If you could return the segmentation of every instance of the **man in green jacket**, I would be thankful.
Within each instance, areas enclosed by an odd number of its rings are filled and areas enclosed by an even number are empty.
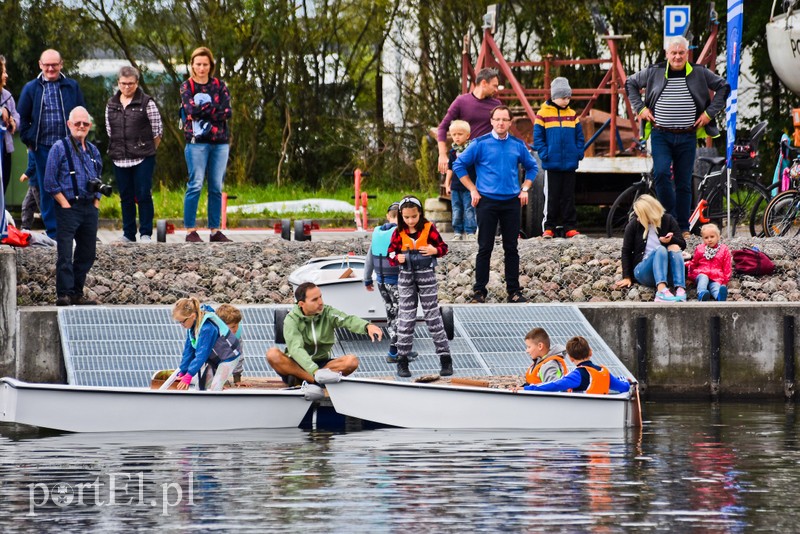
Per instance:
[[[336,358],[331,358],[331,350],[336,341],[334,328],[345,328],[356,334],[368,334],[372,341],[381,340],[383,333],[381,328],[355,316],[349,315],[323,303],[321,291],[315,284],[308,282],[299,285],[294,293],[297,303],[285,318],[283,331],[286,342],[286,353],[276,347],[269,348],[266,357],[268,363],[281,377],[288,386],[298,385],[304,381],[310,384],[315,383],[314,374],[321,367],[346,376],[354,372],[360,363],[354,354],[349,354]]]

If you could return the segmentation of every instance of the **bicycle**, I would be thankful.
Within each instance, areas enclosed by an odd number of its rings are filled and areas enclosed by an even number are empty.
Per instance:
[[[763,230],[757,227],[762,224],[764,212],[770,198],[768,190],[759,183],[756,173],[759,161],[757,147],[766,129],[766,121],[755,126],[748,134],[748,139],[735,144],[731,182],[731,230],[733,235],[740,224],[745,222],[752,236],[763,235]],[[727,220],[727,188],[725,158],[721,157],[701,156],[697,158],[700,167],[708,167],[704,174],[692,173],[693,182],[698,181],[698,195],[700,199],[693,213],[697,220],[709,220],[715,222],[722,228]],[[609,211],[606,223],[606,237],[620,236],[632,215],[632,204],[642,193],[656,196],[652,172],[642,173],[642,178],[627,188],[616,198]],[[643,141],[640,149],[645,151]]]
[[[800,155],[792,163],[788,171],[788,176],[790,180],[791,188],[776,195],[769,203],[764,214],[763,224],[765,235],[769,237],[787,236],[795,229],[797,219],[800,214]],[[800,226],[797,226],[793,236],[800,234]]]

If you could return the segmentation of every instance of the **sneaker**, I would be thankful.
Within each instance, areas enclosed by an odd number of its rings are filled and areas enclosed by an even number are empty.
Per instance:
[[[87,306],[91,306],[98,305],[98,301],[89,298],[82,295],[71,295],[71,305]]]
[[[697,293],[698,301],[709,301],[711,297],[709,291],[705,290],[702,290]]]
[[[317,401],[323,399],[325,396],[325,390],[317,384],[313,384],[305,382],[302,383],[301,390],[304,394],[304,398],[308,401]]]
[[[472,297],[471,301],[470,302],[474,304],[481,303],[485,303],[486,301],[486,294],[481,292],[475,292]]]
[[[679,286],[676,290],[675,297],[676,301],[684,302],[687,300],[686,297],[686,293],[684,288],[680,287]]]
[[[655,302],[674,302],[678,299],[674,296],[668,288],[663,291],[657,291],[655,297]]]
[[[68,306],[72,304],[71,298],[67,295],[60,295],[62,296],[58,296],[56,302],[56,306]]]
[[[440,358],[441,368],[439,374],[441,376],[452,376],[453,374],[452,357],[448,355],[449,356],[441,356]]]
[[[728,292],[726,286],[722,285],[719,289],[719,291],[716,300],[719,301],[726,301]]]
[[[386,357],[386,362],[389,363],[396,364],[398,360],[398,353],[393,354],[389,352]],[[409,362],[417,359],[418,355],[417,351],[412,351],[408,353],[407,358]]]
[[[477,240],[477,237],[475,233],[469,233],[465,235],[465,240],[468,241],[473,241],[473,242]]]
[[[203,241],[202,239],[196,231],[193,231],[186,234],[185,241],[188,242],[198,243]]]
[[[566,232],[565,237],[568,238],[580,238],[584,237],[579,231],[575,230],[570,230]]]
[[[140,242],[143,243],[148,243],[152,242],[152,239],[150,235],[141,235],[139,239]]]
[[[453,241],[461,241],[464,239],[462,234],[458,233],[455,233],[453,236]]]
[[[131,239],[123,235],[117,239],[117,242],[124,243],[132,243],[136,241],[133,239]]]
[[[221,231],[218,231],[210,235],[210,242],[232,242],[232,240],[231,240],[224,235]]]
[[[401,358],[403,359],[398,358],[397,367],[397,373],[398,377],[407,378],[412,376],[409,367],[409,363],[407,358]]]
[[[512,303],[526,303],[527,299],[522,295],[521,291],[517,291],[508,296],[507,301],[507,302]]]
[[[545,230],[542,235],[543,238],[547,239],[551,239],[555,237],[555,235],[553,231],[551,230]]]

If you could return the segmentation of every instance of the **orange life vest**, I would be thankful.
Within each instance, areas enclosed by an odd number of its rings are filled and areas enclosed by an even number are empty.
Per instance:
[[[589,384],[584,392],[590,394],[608,394],[610,389],[610,372],[606,367],[598,365],[599,370],[589,366],[581,366],[580,368],[588,372],[589,376]]]
[[[530,366],[527,371],[525,376],[527,384],[541,384],[542,382],[539,374],[542,366],[551,361],[556,361],[561,368],[561,374],[560,378],[567,374],[567,366],[565,361],[560,355],[554,355],[548,356],[538,363],[535,363]]]
[[[406,230],[399,231],[402,243],[402,250],[417,250],[424,246],[428,245],[428,238],[432,224],[431,222],[427,222],[423,225],[423,229],[420,231],[416,240],[412,239]]]

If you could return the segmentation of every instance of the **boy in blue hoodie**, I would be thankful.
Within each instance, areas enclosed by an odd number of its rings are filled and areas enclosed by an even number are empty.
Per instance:
[[[364,283],[367,291],[374,291],[373,280],[373,272],[374,272],[380,294],[384,302],[387,318],[387,330],[390,342],[390,346],[386,358],[387,363],[397,363],[398,351],[396,346],[397,338],[397,318],[399,307],[399,296],[398,287],[399,267],[390,265],[388,258],[388,250],[391,239],[397,226],[399,203],[395,202],[388,207],[386,218],[387,222],[374,229],[370,247],[366,255],[364,273]],[[417,353],[412,351],[409,356],[409,361],[417,358]]]
[[[580,235],[576,228],[577,224],[577,215],[575,205],[575,189],[576,171],[580,161],[584,156],[584,137],[577,113],[569,107],[572,91],[566,78],[558,77],[551,82],[551,99],[544,103],[536,115],[533,136],[534,149],[538,152],[543,168],[547,173],[546,189],[547,207],[543,238],[554,238],[557,226],[563,226],[566,238],[572,238]]]

